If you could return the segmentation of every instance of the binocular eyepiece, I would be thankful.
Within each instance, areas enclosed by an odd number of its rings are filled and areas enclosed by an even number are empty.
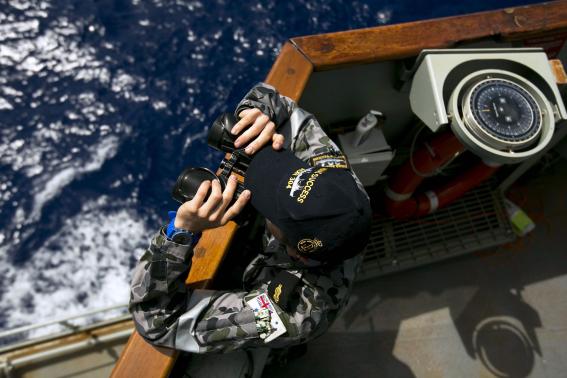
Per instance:
[[[209,169],[201,167],[197,168],[189,167],[185,168],[178,177],[172,191],[172,195],[173,199],[181,203],[189,201],[193,199],[199,187],[203,181],[217,179],[220,181],[222,190],[224,191],[231,173],[236,173],[244,177],[251,159],[242,149],[235,149],[234,142],[238,136],[231,133],[232,128],[239,121],[232,113],[223,113],[214,121],[209,131],[207,141],[208,145],[222,152],[231,153],[230,158],[224,158],[221,163],[220,167],[221,171],[218,175]],[[242,184],[238,183],[236,191],[230,206],[237,199],[244,189]]]

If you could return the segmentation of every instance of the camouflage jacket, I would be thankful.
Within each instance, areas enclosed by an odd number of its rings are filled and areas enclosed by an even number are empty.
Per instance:
[[[334,266],[306,266],[288,256],[284,246],[268,233],[264,234],[264,250],[256,256],[246,269],[243,278],[243,290],[227,291],[204,290],[187,288],[184,283],[191,266],[192,249],[188,246],[176,244],[167,239],[162,229],[153,239],[135,269],[131,286],[130,309],[138,331],[145,339],[154,344],[196,353],[229,351],[239,348],[266,346],[273,347],[284,347],[305,342],[322,334],[332,323],[341,308],[346,305],[356,272],[363,257],[357,256]],[[292,130],[288,145],[299,158],[317,165],[333,166],[344,157],[338,148],[324,132],[313,116],[299,108],[292,100],[279,94],[274,88],[262,83],[254,87],[237,106],[236,114],[245,108],[258,107],[279,126],[284,126]],[[299,278],[293,301],[286,312],[276,305],[275,307],[287,330],[285,334],[267,343],[260,338],[254,313],[246,302],[267,290],[268,285],[275,275],[285,270]],[[317,156],[324,158],[312,160]]]

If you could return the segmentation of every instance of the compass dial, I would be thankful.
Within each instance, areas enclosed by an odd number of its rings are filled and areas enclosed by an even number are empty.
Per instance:
[[[475,86],[470,95],[469,105],[474,121],[482,131],[501,141],[510,143],[523,145],[528,142],[540,132],[542,123],[541,110],[531,94],[518,85],[510,81],[501,79],[489,79],[483,81]]]

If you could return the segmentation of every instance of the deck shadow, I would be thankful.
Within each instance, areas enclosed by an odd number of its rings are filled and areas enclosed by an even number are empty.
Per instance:
[[[561,299],[567,287],[567,234],[562,230],[567,218],[564,194],[567,190],[566,169],[515,188],[516,201],[518,192],[528,199],[520,204],[537,223],[536,230],[527,237],[509,245],[392,275],[357,283],[348,306],[330,330],[320,338],[310,343],[307,354],[291,362],[280,371],[267,370],[265,376],[324,377],[358,376],[363,377],[450,376],[470,376],[523,377],[543,374],[542,365],[546,374],[559,375],[566,362],[553,358],[556,353],[541,347],[555,343],[550,337],[554,329],[565,329],[567,325],[567,303]]]

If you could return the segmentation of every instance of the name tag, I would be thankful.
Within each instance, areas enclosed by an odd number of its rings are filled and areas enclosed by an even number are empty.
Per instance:
[[[270,299],[266,293],[263,293],[252,299],[247,302],[254,312],[256,320],[264,318],[263,314],[265,314],[267,309],[269,311],[270,319],[269,326],[270,324],[270,330],[264,333],[260,333],[260,337],[263,338],[265,343],[267,343],[286,333],[287,331],[284,325],[276,311]]]

